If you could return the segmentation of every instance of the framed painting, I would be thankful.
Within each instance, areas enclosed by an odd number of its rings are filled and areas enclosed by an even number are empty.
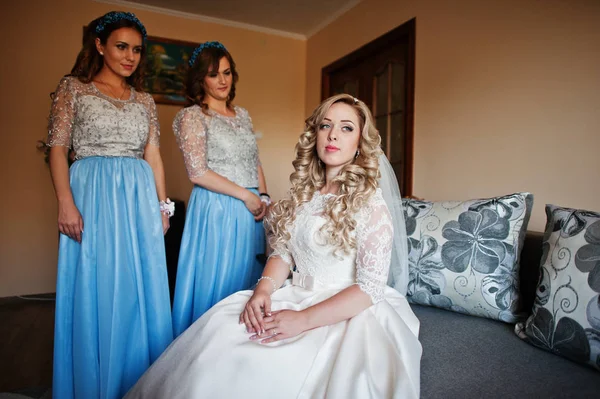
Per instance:
[[[198,44],[191,42],[148,36],[147,41],[147,63],[145,85],[145,91],[151,93],[156,103],[164,104],[183,105],[186,103],[185,91],[185,78],[188,68],[188,61]]]

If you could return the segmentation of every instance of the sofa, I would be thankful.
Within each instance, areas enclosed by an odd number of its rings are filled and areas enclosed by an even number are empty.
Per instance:
[[[589,366],[579,364],[536,347],[520,339],[514,332],[515,325],[491,319],[462,314],[434,307],[411,304],[412,309],[421,322],[420,339],[423,349],[421,365],[421,398],[436,398],[600,398],[600,373]],[[542,253],[543,234],[527,231],[521,255],[519,275],[520,275],[521,309],[529,313],[535,300]]]

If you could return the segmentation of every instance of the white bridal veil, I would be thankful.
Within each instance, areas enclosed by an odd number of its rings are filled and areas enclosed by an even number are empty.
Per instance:
[[[408,253],[406,229],[404,214],[399,186],[393,168],[384,153],[379,158],[379,165],[381,177],[379,183],[385,201],[391,214],[394,231],[393,247],[388,284],[404,295],[406,296],[409,278]]]

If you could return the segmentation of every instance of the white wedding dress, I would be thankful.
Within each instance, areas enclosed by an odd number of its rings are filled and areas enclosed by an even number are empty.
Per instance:
[[[269,344],[250,341],[244,325],[238,324],[239,316],[253,291],[241,291],[219,302],[184,332],[149,369],[127,395],[127,399],[141,398],[182,399],[201,398],[418,398],[420,386],[420,361],[422,349],[418,338],[419,322],[403,295],[386,285],[390,262],[393,232],[389,212],[379,189],[355,217],[357,249],[350,254],[334,254],[332,246],[324,245],[318,230],[326,220],[321,216],[324,203],[331,195],[315,194],[312,200],[299,208],[286,249],[274,252],[296,269],[293,281],[272,294],[272,310],[286,309],[303,310],[334,295],[352,284],[356,284],[372,298],[374,305],[348,320],[304,332],[295,337]]]

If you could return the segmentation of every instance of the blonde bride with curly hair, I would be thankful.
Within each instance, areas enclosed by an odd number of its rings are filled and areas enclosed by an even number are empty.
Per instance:
[[[420,390],[420,369],[421,347],[418,337],[419,323],[403,295],[406,289],[406,239],[399,193],[393,172],[380,148],[380,139],[368,107],[362,102],[344,93],[325,100],[306,121],[306,126],[298,141],[289,197],[276,203],[269,212],[266,222],[272,253],[254,290],[237,292],[218,303],[193,324],[174,342],[143,376],[126,398],[365,398],[418,398]]]

